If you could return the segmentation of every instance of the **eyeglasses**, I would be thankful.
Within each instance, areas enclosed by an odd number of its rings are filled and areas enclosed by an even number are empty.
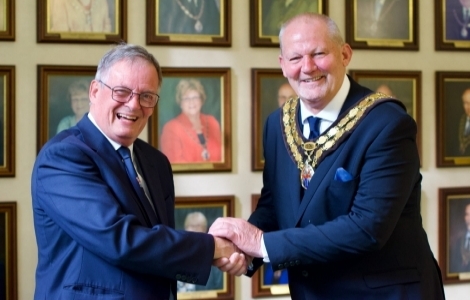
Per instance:
[[[131,89],[124,87],[120,86],[112,87],[109,86],[101,80],[97,80],[112,91],[112,99],[118,102],[122,103],[126,103],[130,101],[134,95],[139,95],[139,102],[142,107],[152,108],[155,107],[160,97],[158,94],[151,93],[147,92],[143,93],[134,93]]]

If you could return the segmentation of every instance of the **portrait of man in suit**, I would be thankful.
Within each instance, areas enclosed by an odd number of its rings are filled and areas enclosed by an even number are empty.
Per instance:
[[[447,141],[445,144],[445,157],[450,158],[457,157],[470,157],[470,82],[463,82],[458,81],[454,82],[445,82],[445,99],[447,107],[445,114],[445,140]]]
[[[470,41],[470,0],[445,0],[445,40],[455,40]]]
[[[450,209],[449,214],[450,224],[449,233],[450,231],[449,260],[449,273],[457,273],[470,272],[470,199],[466,198],[451,199],[449,205]]]
[[[356,40],[380,39],[395,40],[411,40],[410,25],[411,17],[410,0],[355,0],[356,5],[355,16],[355,24],[356,28],[355,37]]]

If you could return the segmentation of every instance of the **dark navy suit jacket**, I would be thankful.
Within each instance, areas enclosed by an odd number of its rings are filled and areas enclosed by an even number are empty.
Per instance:
[[[274,270],[288,268],[290,293],[293,299],[427,299],[444,299],[439,269],[430,249],[420,214],[421,174],[416,142],[416,124],[401,105],[389,101],[377,105],[363,119],[349,137],[345,140],[319,164],[305,194],[301,197],[300,172],[295,161],[288,155],[281,126],[283,111],[279,109],[268,117],[264,131],[265,166],[263,174],[263,187],[257,208],[249,218],[250,222],[265,231],[264,240]],[[372,91],[361,86],[350,79],[351,87],[338,119],[350,107]],[[334,180],[338,168],[344,168],[351,176],[352,180]]]
[[[36,284],[35,299],[168,299],[171,289],[176,296],[176,280],[200,284],[205,284],[209,276],[214,250],[214,242],[211,236],[199,233],[174,230],[174,187],[170,163],[162,153],[141,140],[135,140],[134,149],[153,203],[157,213],[146,219],[131,185],[120,157],[106,138],[86,116],[75,126],[55,136],[41,149],[34,166],[32,177],[32,195],[35,231],[38,247],[38,264],[36,274]]]

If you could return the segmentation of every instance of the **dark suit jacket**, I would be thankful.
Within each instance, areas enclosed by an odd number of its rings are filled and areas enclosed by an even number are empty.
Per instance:
[[[111,299],[169,299],[170,288],[176,296],[176,280],[205,285],[210,273],[214,247],[213,237],[206,234],[174,230],[174,190],[171,166],[163,154],[141,140],[135,140],[134,149],[157,213],[148,222],[131,185],[120,157],[106,138],[86,116],[75,126],[58,134],[41,149],[34,166],[32,177],[32,195],[35,231],[38,247],[38,264],[36,274],[36,284],[35,299],[104,299],[105,295]]]
[[[416,124],[403,107],[392,102],[386,102],[378,105],[367,114],[350,136],[343,141],[335,151],[327,156],[318,166],[308,188],[301,198],[300,171],[292,158],[288,155],[281,127],[281,109],[268,116],[264,132],[265,166],[263,177],[263,187],[258,205],[248,221],[264,230],[265,245],[274,269],[288,268],[290,291],[293,299],[443,299],[443,293],[440,272],[429,246],[420,215],[420,182],[419,161],[416,143]],[[346,110],[372,91],[361,86],[350,79],[351,87],[338,121]],[[349,181],[334,180],[336,170],[341,167],[350,173],[353,179]]]

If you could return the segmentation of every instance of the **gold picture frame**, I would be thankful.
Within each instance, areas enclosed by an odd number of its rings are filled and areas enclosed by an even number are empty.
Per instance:
[[[17,259],[17,206],[16,202],[11,201],[7,202],[0,202],[0,299],[11,300],[18,300],[18,282]]]
[[[75,113],[72,103],[71,90],[79,92],[81,104],[82,107],[88,107],[89,100],[88,96],[89,84],[93,80],[96,73],[97,66],[76,66],[54,65],[38,65],[37,69],[38,73],[38,92],[37,145],[37,153],[47,141],[61,130],[66,129],[78,122],[74,115]]]
[[[15,41],[15,0],[0,0],[0,41]]]
[[[437,167],[461,167],[470,166],[470,134],[466,120],[466,116],[470,115],[470,79],[470,72],[436,71],[436,142],[437,156],[436,161]]]
[[[168,157],[174,172],[209,172],[232,171],[231,126],[231,109],[230,68],[183,68],[163,67],[162,71],[164,79],[160,92],[160,100],[153,114],[149,120],[149,141],[151,145],[159,149]],[[188,111],[180,104],[187,102],[182,100],[186,93],[195,92],[196,96],[189,97],[188,103],[194,103],[198,99],[197,104]],[[200,123],[191,125],[190,118],[197,115]],[[195,125],[199,126],[200,132],[194,130]]]
[[[442,272],[443,284],[466,283],[470,282],[470,249],[465,243],[466,233],[468,224],[465,223],[466,215],[470,214],[470,187],[450,187],[439,189],[439,264]]]
[[[376,0],[346,0],[346,42],[350,44],[353,49],[411,50],[414,51],[419,51],[419,28],[418,0],[411,0],[385,1],[379,9],[376,5]]]
[[[213,222],[219,217],[234,217],[235,196],[231,195],[219,195],[215,196],[188,196],[175,198],[175,229],[203,232],[207,232]],[[220,271],[217,267],[213,266],[206,286],[199,286],[193,287],[188,292],[182,282],[178,282],[178,299],[199,299],[206,300],[217,299],[234,300],[234,290],[235,280],[233,275]],[[191,290],[196,287],[196,291]]]
[[[37,0],[37,18],[38,22],[37,31],[37,43],[78,43],[105,44],[116,43],[127,40],[127,0],[114,0],[98,1],[92,0],[88,6],[84,6],[81,2],[75,0],[71,1],[63,0]]]
[[[200,0],[197,2],[190,2],[179,0],[146,0],[147,10],[146,44],[151,45],[199,46],[220,47],[231,47],[231,0]]]
[[[0,177],[15,177],[15,82],[16,78],[15,73],[15,66],[0,65]]]
[[[463,14],[463,10],[460,1],[456,0],[435,0],[435,47],[436,50],[455,51],[470,51],[470,17],[465,17]]]

